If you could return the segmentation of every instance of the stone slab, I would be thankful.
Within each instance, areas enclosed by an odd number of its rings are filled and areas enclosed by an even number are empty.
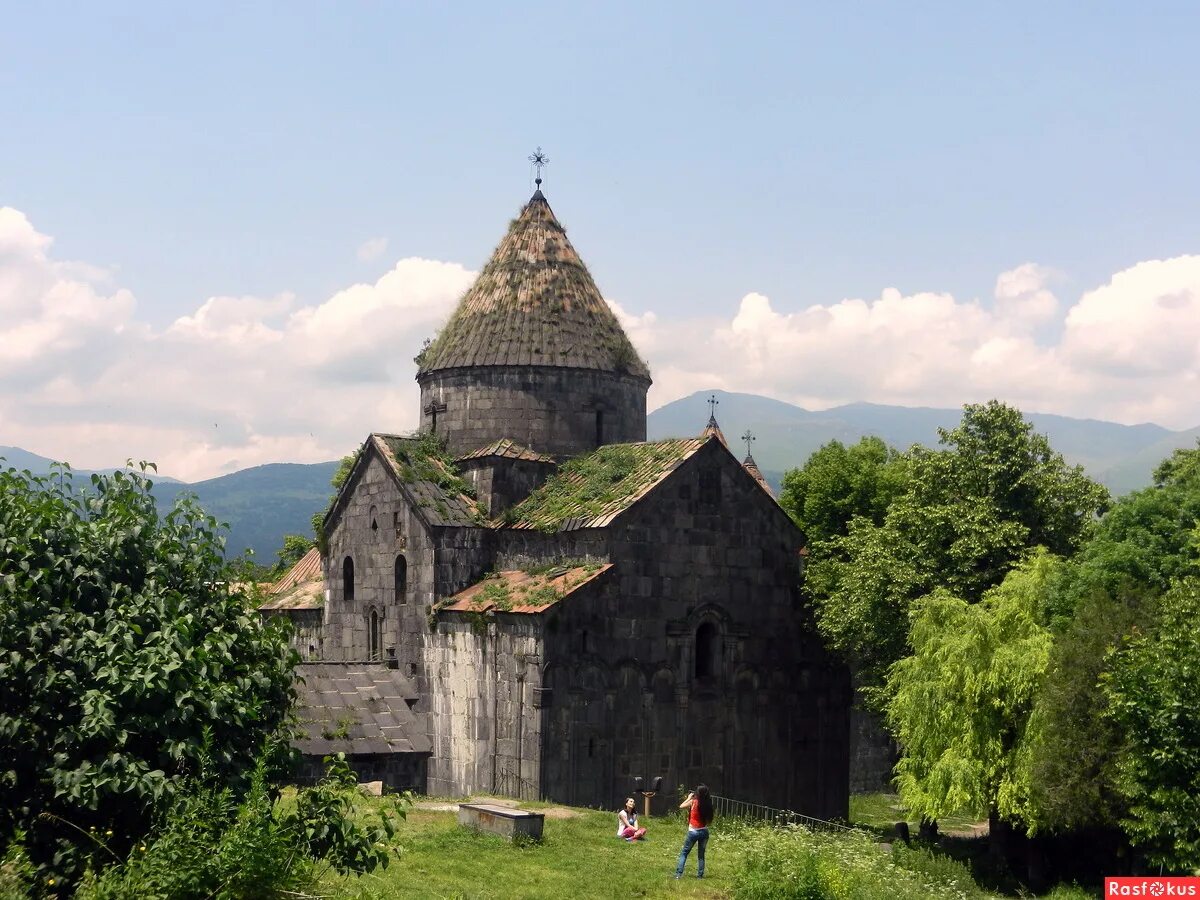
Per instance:
[[[489,804],[464,803],[458,806],[458,821],[460,825],[480,831],[499,835],[511,841],[519,834],[533,840],[541,840],[544,826],[544,814],[521,809]]]

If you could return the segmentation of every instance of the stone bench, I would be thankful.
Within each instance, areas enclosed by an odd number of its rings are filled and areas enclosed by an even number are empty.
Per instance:
[[[532,840],[541,840],[543,832],[544,820],[543,814],[516,808],[487,804],[463,803],[459,805],[458,820],[459,824],[479,831],[497,834],[511,841],[518,835],[522,835]]]

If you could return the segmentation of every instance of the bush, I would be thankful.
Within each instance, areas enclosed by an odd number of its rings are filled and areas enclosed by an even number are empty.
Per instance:
[[[258,900],[289,895],[315,883],[323,864],[344,874],[368,872],[388,864],[395,820],[384,810],[375,824],[356,823],[351,816],[358,785],[343,755],[326,759],[326,775],[316,786],[300,790],[290,812],[270,797],[263,763],[256,770],[249,793],[238,803],[230,790],[196,785],[181,795],[153,838],[134,847],[127,861],[84,879],[76,900],[200,900],[205,897],[226,900]],[[407,796],[394,804],[392,813],[403,818]]]
[[[867,835],[858,833],[822,834],[791,826],[779,829],[746,829],[743,862],[733,879],[735,900],[972,900],[982,895],[966,869],[959,864],[939,859],[927,851],[902,849],[890,856]]]
[[[186,499],[160,518],[144,467],[74,485],[67,466],[48,478],[8,469],[0,472],[0,736],[0,846],[22,829],[40,878],[75,879],[86,866],[124,855],[147,834],[155,815],[204,764],[218,787],[243,794],[263,744],[278,735],[293,702],[293,658],[281,629],[261,622],[230,589],[217,523]],[[106,852],[83,836],[103,834]]]

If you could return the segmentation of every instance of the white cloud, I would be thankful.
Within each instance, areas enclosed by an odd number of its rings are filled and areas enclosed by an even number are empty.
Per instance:
[[[38,233],[20,212],[5,208],[0,211],[0,442],[63,458],[80,467],[111,465],[130,457],[157,460],[163,473],[190,480],[269,461],[321,461],[347,453],[372,429],[406,430],[416,425],[417,394],[411,356],[447,315],[475,275],[458,264],[406,258],[374,282],[352,285],[315,306],[300,306],[289,292],[269,297],[211,297],[161,331],[137,321],[134,298],[127,290],[102,288],[108,273],[50,258],[51,238]]]
[[[356,252],[356,256],[360,261],[367,262],[374,260],[383,255],[387,248],[389,240],[385,237],[375,237],[366,241],[359,246]]]
[[[1141,263],[1114,275],[1110,283],[1088,292],[1062,313],[1059,299],[1047,287],[1054,273],[1030,262],[999,275],[992,304],[929,292],[906,295],[891,287],[872,300],[848,299],[791,313],[779,312],[769,298],[757,293],[745,294],[733,316],[699,340],[659,340],[660,354],[650,359],[654,373],[669,372],[669,386],[652,388],[652,406],[680,395],[680,384],[764,393],[816,408],[857,401],[913,405],[953,406],[998,397],[1028,410],[1102,418],[1129,423],[1153,420],[1173,428],[1200,425],[1200,255]],[[655,320],[653,337],[678,334],[689,323]]]
[[[53,259],[52,242],[15,209],[0,209],[0,441],[90,467],[118,463],[128,457],[156,460],[164,473],[191,480],[265,462],[330,460],[355,447],[369,430],[408,430],[418,421],[413,355],[447,315],[474,275],[460,264],[404,258],[374,282],[349,285],[316,305],[302,305],[287,291],[271,297],[215,296],[161,330],[139,321],[134,299],[105,269]],[[1200,424],[1200,255],[1139,263],[1070,303],[1049,290],[1054,274],[1030,262],[998,275],[994,299],[964,301],[945,293],[884,290],[873,299],[848,298],[792,312],[784,301],[749,292],[723,316],[670,316],[609,303],[652,369],[651,407],[708,386],[762,393],[817,408],[853,401],[945,406],[1000,397],[1025,409],[1181,427]]]

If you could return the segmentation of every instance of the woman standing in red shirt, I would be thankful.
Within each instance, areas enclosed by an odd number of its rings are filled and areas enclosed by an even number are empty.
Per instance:
[[[688,809],[688,830],[679,856],[674,877],[678,879],[682,877],[687,859],[693,844],[698,846],[698,868],[697,877],[703,878],[705,869],[705,851],[709,835],[708,827],[713,817],[713,806],[708,787],[701,783],[680,805],[679,809]]]

